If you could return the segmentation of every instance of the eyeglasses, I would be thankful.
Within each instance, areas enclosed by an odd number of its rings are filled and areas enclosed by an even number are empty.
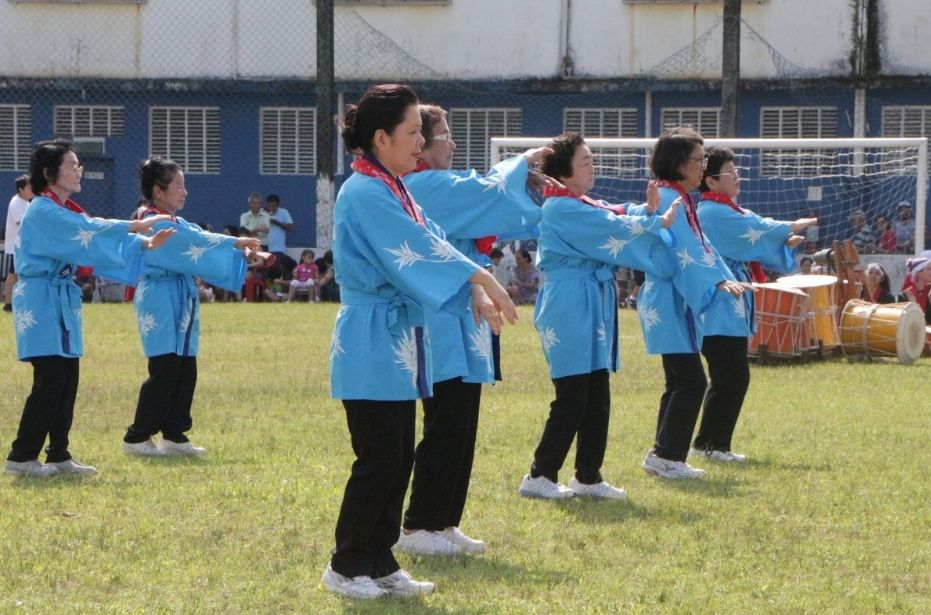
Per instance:
[[[84,166],[79,164],[70,164],[72,165],[67,165],[67,168],[69,168],[73,171],[78,174],[82,174],[84,170]]]
[[[740,177],[739,171],[735,169],[734,171],[724,173],[720,173],[712,176],[718,178],[726,176],[731,176],[734,180],[738,180]]]
[[[453,140],[451,133],[445,132],[430,137],[429,140],[434,141],[448,142],[452,142]]]
[[[700,157],[689,157],[689,160],[700,164],[702,169],[706,168],[707,162],[707,156],[704,156]]]

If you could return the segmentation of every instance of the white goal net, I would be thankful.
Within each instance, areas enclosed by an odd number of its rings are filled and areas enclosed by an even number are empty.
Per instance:
[[[706,139],[704,144],[729,147],[735,152],[741,179],[740,205],[760,214],[782,220],[792,220],[802,217],[817,217],[820,225],[809,232],[803,252],[811,253],[831,245],[834,240],[852,239],[859,231],[854,214],[862,211],[874,237],[873,245],[863,248],[863,254],[914,254],[925,248],[926,204],[928,185],[928,163],[927,138],[833,139]],[[648,165],[655,139],[623,139],[593,138],[586,140],[595,158],[597,181],[591,195],[615,203],[644,200],[647,182],[652,178]],[[491,138],[491,164],[531,148],[546,145],[550,138]]]

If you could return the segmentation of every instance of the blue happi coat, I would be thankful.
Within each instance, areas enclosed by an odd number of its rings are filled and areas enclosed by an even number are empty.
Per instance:
[[[671,238],[661,227],[661,219],[658,215],[640,216],[619,215],[568,196],[549,197],[543,204],[538,247],[538,267],[545,275],[545,281],[536,299],[535,320],[552,379],[604,369],[616,371],[619,365],[617,322],[617,299],[613,273],[619,265],[649,272],[656,277],[671,278],[675,272],[675,265],[666,243]]]
[[[95,218],[66,209],[40,194],[33,199],[23,218],[15,253],[15,261],[19,280],[13,290],[13,321],[16,338],[18,359],[25,360],[34,357],[52,355],[73,358],[83,356],[82,306],[80,289],[72,280],[77,265],[94,267],[98,275],[126,283],[135,283],[142,263],[142,238],[128,232],[130,222]]]
[[[685,203],[679,208],[674,224],[667,229],[672,236],[672,245],[677,271],[672,279],[658,277],[647,270],[646,280],[638,296],[638,314],[648,354],[696,353],[700,350],[702,341],[701,316],[711,304],[716,294],[723,294],[715,288],[718,283],[735,278],[706,237],[703,242],[690,227]],[[664,213],[680,195],[674,188],[661,187],[658,214]]]
[[[698,203],[698,217],[705,232],[739,282],[753,282],[747,262],[757,261],[766,268],[783,273],[790,273],[796,269],[795,256],[796,250],[786,246],[786,240],[792,232],[790,223],[761,217],[746,208],[742,214],[728,206],[714,201],[706,200]],[[753,293],[743,293],[742,301],[735,301],[733,297],[718,292],[703,316],[702,329],[705,335],[727,335],[735,337],[750,337],[756,330]]]
[[[348,178],[339,191],[334,210],[334,264],[343,304],[337,316],[330,348],[331,394],[335,399],[411,400],[432,395],[431,334],[424,329],[424,309],[460,314],[466,310],[471,297],[471,285],[467,281],[479,268],[440,236],[442,232],[429,220],[422,227],[404,210],[400,201],[380,179],[356,172]]]
[[[540,207],[532,200],[526,190],[528,168],[526,157],[520,156],[500,162],[484,177],[474,171],[426,170],[410,174],[404,180],[410,191],[427,216],[442,228],[448,241],[478,265],[488,266],[488,256],[477,251],[475,240],[492,235],[520,234],[537,225],[541,215]],[[466,382],[489,383],[494,381],[491,345],[491,332],[486,323],[476,326],[470,304],[459,314],[427,309],[425,316],[432,343],[433,383],[460,377]]]
[[[194,277],[199,277],[213,285],[235,292],[242,288],[246,271],[246,262],[242,251],[235,248],[236,237],[206,232],[199,227],[179,217],[173,222],[158,222],[153,229],[174,228],[176,233],[158,249],[145,254],[141,280],[136,289],[134,300],[137,322],[145,356],[150,357],[172,353],[182,356],[197,356],[199,348],[200,316],[200,300]]]

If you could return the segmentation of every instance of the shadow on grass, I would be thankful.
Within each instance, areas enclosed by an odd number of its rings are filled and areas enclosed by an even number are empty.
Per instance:
[[[409,570],[416,579],[422,577],[436,582],[439,588],[449,588],[465,582],[474,581],[486,582],[493,581],[500,584],[511,584],[521,586],[540,584],[550,586],[563,583],[574,578],[562,571],[545,569],[535,566],[530,569],[493,555],[470,556],[464,555],[442,558],[423,557],[405,554],[404,560],[411,562],[411,566],[405,566],[402,560],[402,566]]]
[[[796,462],[785,462],[779,459],[766,458],[760,459],[755,458],[742,463],[741,467],[765,469],[784,470],[815,472],[825,472],[830,471],[836,467],[829,463],[810,463],[802,461]]]
[[[665,488],[671,488],[682,492],[717,497],[744,497],[748,494],[741,489],[747,483],[733,478],[723,478],[706,475],[700,479],[673,480],[657,479],[658,484]]]
[[[483,607],[463,608],[440,606],[433,604],[434,600],[429,597],[425,598],[411,597],[407,598],[391,597],[368,601],[360,601],[334,597],[334,600],[342,601],[342,612],[347,614],[372,615],[416,614],[423,613],[457,615],[483,615],[496,612]]]
[[[470,582],[508,584],[520,587],[531,585],[556,586],[578,579],[561,571],[547,570],[536,566],[531,570],[497,558],[482,556],[462,556],[447,558],[427,558],[407,555],[404,559],[410,562],[409,566],[402,564],[415,578],[433,581],[437,584],[437,595],[421,598],[414,597],[406,598],[389,597],[371,601],[356,601],[335,597],[331,599],[342,601],[342,612],[356,614],[379,614],[436,613],[454,615],[481,615],[501,612],[494,609],[477,605],[472,607],[452,607],[433,604],[445,592],[454,592],[456,587]]]

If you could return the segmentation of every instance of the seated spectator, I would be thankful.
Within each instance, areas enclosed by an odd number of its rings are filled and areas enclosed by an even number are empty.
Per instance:
[[[315,260],[318,270],[316,284],[319,300],[323,301],[340,302],[340,293],[339,286],[335,277],[335,267],[334,267],[332,250],[327,250],[322,258]]]
[[[287,292],[289,281],[279,277],[270,277],[267,281],[267,285],[263,292],[264,299],[271,302],[280,302],[285,301],[288,295]]]
[[[896,238],[897,250],[900,253],[912,253],[914,248],[915,230],[915,223],[912,217],[913,206],[907,201],[901,201],[898,206],[896,219],[894,223],[894,229]]]
[[[253,302],[261,300],[267,287],[268,281],[268,270],[274,265],[276,258],[268,252],[255,252],[247,258],[247,271],[245,281],[245,301],[249,302]]]
[[[800,270],[800,274],[809,275],[813,273],[812,269],[814,264],[814,262],[812,258],[808,256],[805,256],[800,259],[799,264]]]
[[[291,302],[294,298],[297,292],[307,292],[309,301],[318,301],[316,290],[317,267],[314,261],[315,254],[311,249],[304,249],[300,256],[301,262],[293,269],[293,278],[290,282],[290,286],[287,298],[287,302]]]
[[[891,293],[889,279],[884,269],[877,263],[869,263],[864,272],[864,282],[860,299],[874,303],[883,304],[892,303],[896,301],[896,297]]]
[[[520,248],[515,256],[517,265],[512,274],[511,280],[506,288],[515,304],[534,304],[539,289],[539,272],[533,263],[530,252],[524,248]]]
[[[199,278],[195,278],[198,290],[199,298],[201,302],[213,303],[215,299],[214,287],[203,280]]]
[[[227,224],[222,231],[224,235],[235,236],[240,236],[240,227],[233,224]]]
[[[918,304],[925,316],[926,325],[931,325],[931,301],[929,301],[929,290],[931,290],[931,250],[924,250],[921,256],[907,260],[907,267],[908,273],[903,288],[905,299]]]
[[[854,246],[859,253],[871,253],[875,252],[876,246],[876,237],[874,231],[867,222],[865,211],[857,210],[850,215],[851,230],[850,235]]]
[[[512,268],[508,267],[504,259],[504,252],[497,247],[492,249],[489,255],[492,262],[492,273],[502,287],[506,287],[510,283],[512,272]]]
[[[89,303],[93,301],[94,292],[96,289],[96,277],[92,268],[78,266],[74,278],[74,282],[78,285],[81,290],[82,298],[82,303]]]
[[[897,242],[896,234],[892,227],[892,223],[884,216],[880,216],[877,220],[877,232],[879,236],[878,245],[880,253],[892,253],[896,252]]]

